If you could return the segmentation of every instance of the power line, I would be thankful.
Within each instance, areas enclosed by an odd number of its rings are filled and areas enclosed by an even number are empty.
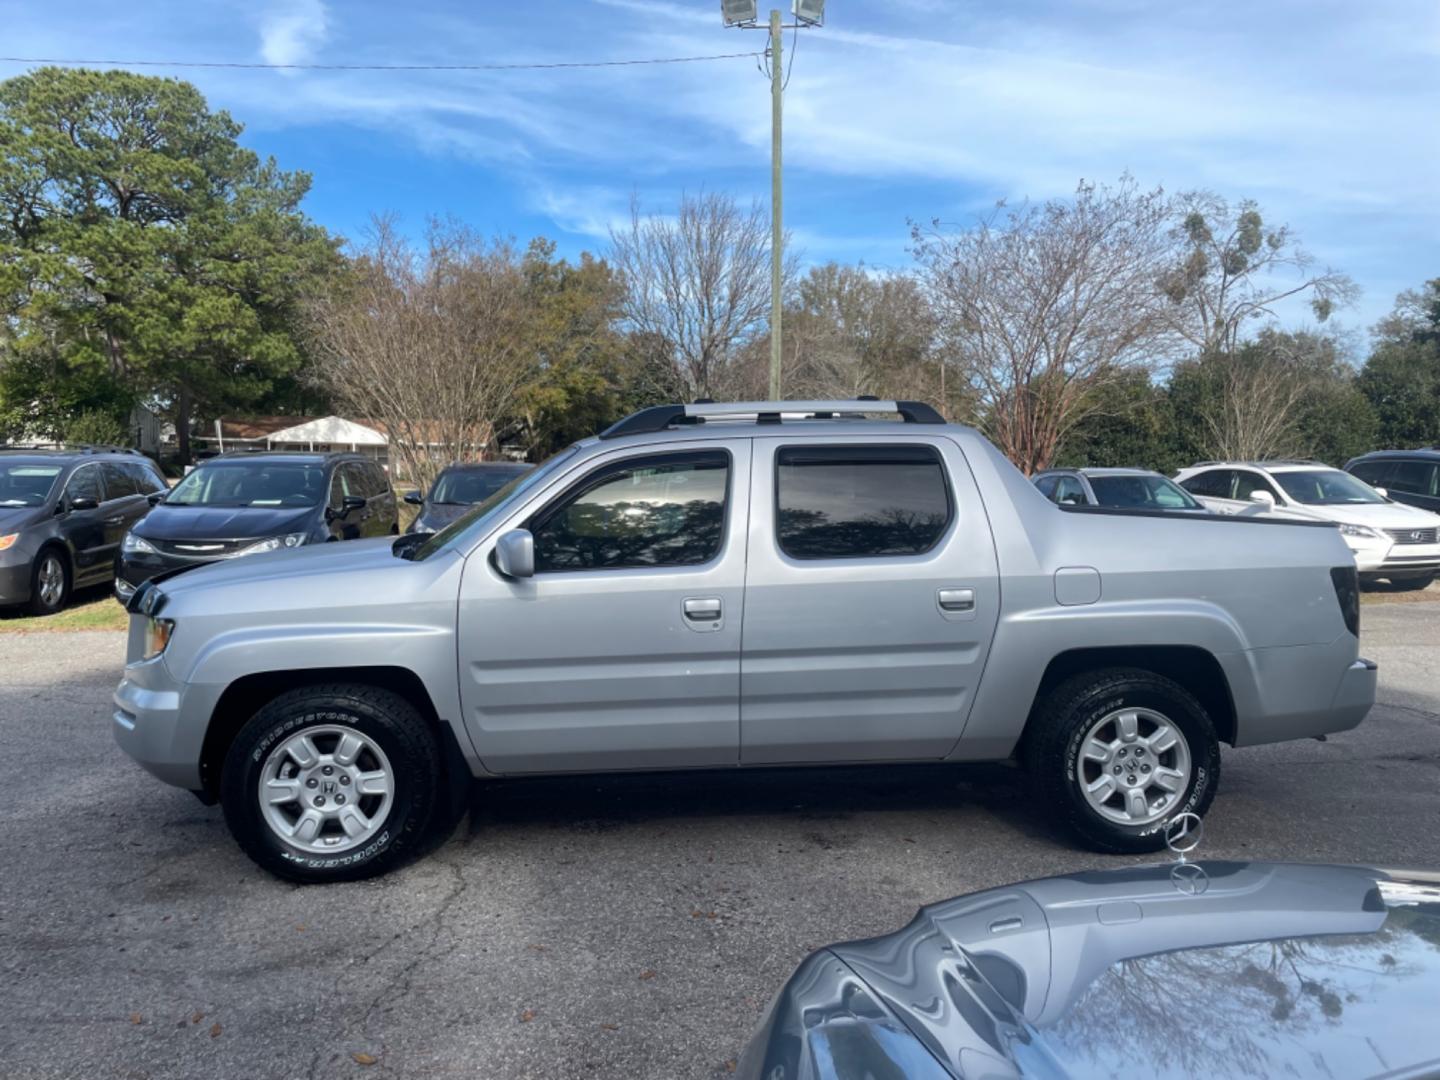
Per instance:
[[[592,61],[467,64],[332,64],[292,63],[284,64],[253,62],[92,59],[74,59],[0,56],[0,62],[73,66],[156,67],[333,71],[486,71],[594,68],[692,63],[754,57],[761,55],[758,51],[679,57]]]

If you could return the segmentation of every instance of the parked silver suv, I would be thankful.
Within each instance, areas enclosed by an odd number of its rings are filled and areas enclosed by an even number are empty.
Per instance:
[[[1356,567],[1334,526],[1320,523],[1054,505],[982,437],[917,403],[858,400],[654,407],[561,452],[436,534],[266,553],[147,583],[133,596],[128,665],[115,695],[114,727],[122,747],[160,778],[221,802],[235,838],[258,863],[297,881],[337,880],[381,872],[413,849],[477,777],[614,770],[1020,759],[1033,775],[1040,802],[1091,847],[1116,853],[1155,850],[1174,815],[1207,810],[1219,779],[1219,742],[1242,746],[1341,731],[1359,723],[1375,699],[1375,665],[1359,659]]]

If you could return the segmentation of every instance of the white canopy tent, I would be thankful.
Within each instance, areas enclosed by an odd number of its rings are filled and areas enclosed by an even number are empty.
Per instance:
[[[386,435],[370,427],[332,415],[273,432],[265,436],[266,448],[304,446],[311,451],[317,447],[346,448],[356,452],[362,447],[387,448],[389,440]]]

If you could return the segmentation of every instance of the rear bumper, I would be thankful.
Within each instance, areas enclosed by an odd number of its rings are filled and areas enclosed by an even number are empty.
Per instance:
[[[1375,703],[1378,669],[1373,661],[1355,658],[1353,637],[1348,635],[1328,645],[1253,650],[1240,655],[1249,667],[1251,694],[1242,694],[1232,677],[1237,715],[1236,747],[1308,738],[1350,730],[1363,720]]]

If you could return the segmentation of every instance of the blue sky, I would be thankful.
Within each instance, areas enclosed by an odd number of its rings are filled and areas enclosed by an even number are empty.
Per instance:
[[[1361,330],[1390,308],[1395,292],[1440,274],[1440,11],[1434,0],[1193,0],[1003,0],[830,0],[826,28],[801,33],[786,103],[787,222],[807,262],[860,260],[883,268],[909,265],[907,219],[964,221],[997,201],[1065,195],[1080,178],[1112,180],[1128,169],[1142,184],[1257,198],[1270,220],[1290,222],[1319,262],[1351,273],[1364,297],[1340,322]],[[293,72],[175,69],[246,125],[245,143],[315,177],[308,212],[342,235],[357,236],[373,211],[396,211],[415,229],[431,214],[452,214],[488,232],[553,236],[564,253],[603,249],[608,226],[625,215],[633,192],[647,208],[665,212],[682,190],[729,190],[744,199],[768,197],[769,85],[749,58],[694,64],[571,71],[456,73]],[[717,0],[391,0],[139,0],[131,4],[0,0],[0,53],[17,56],[343,63],[467,63],[646,58],[757,50],[764,34],[721,29]],[[1291,308],[1284,321],[1298,326],[1304,310]],[[24,67],[0,62],[0,78]]]

